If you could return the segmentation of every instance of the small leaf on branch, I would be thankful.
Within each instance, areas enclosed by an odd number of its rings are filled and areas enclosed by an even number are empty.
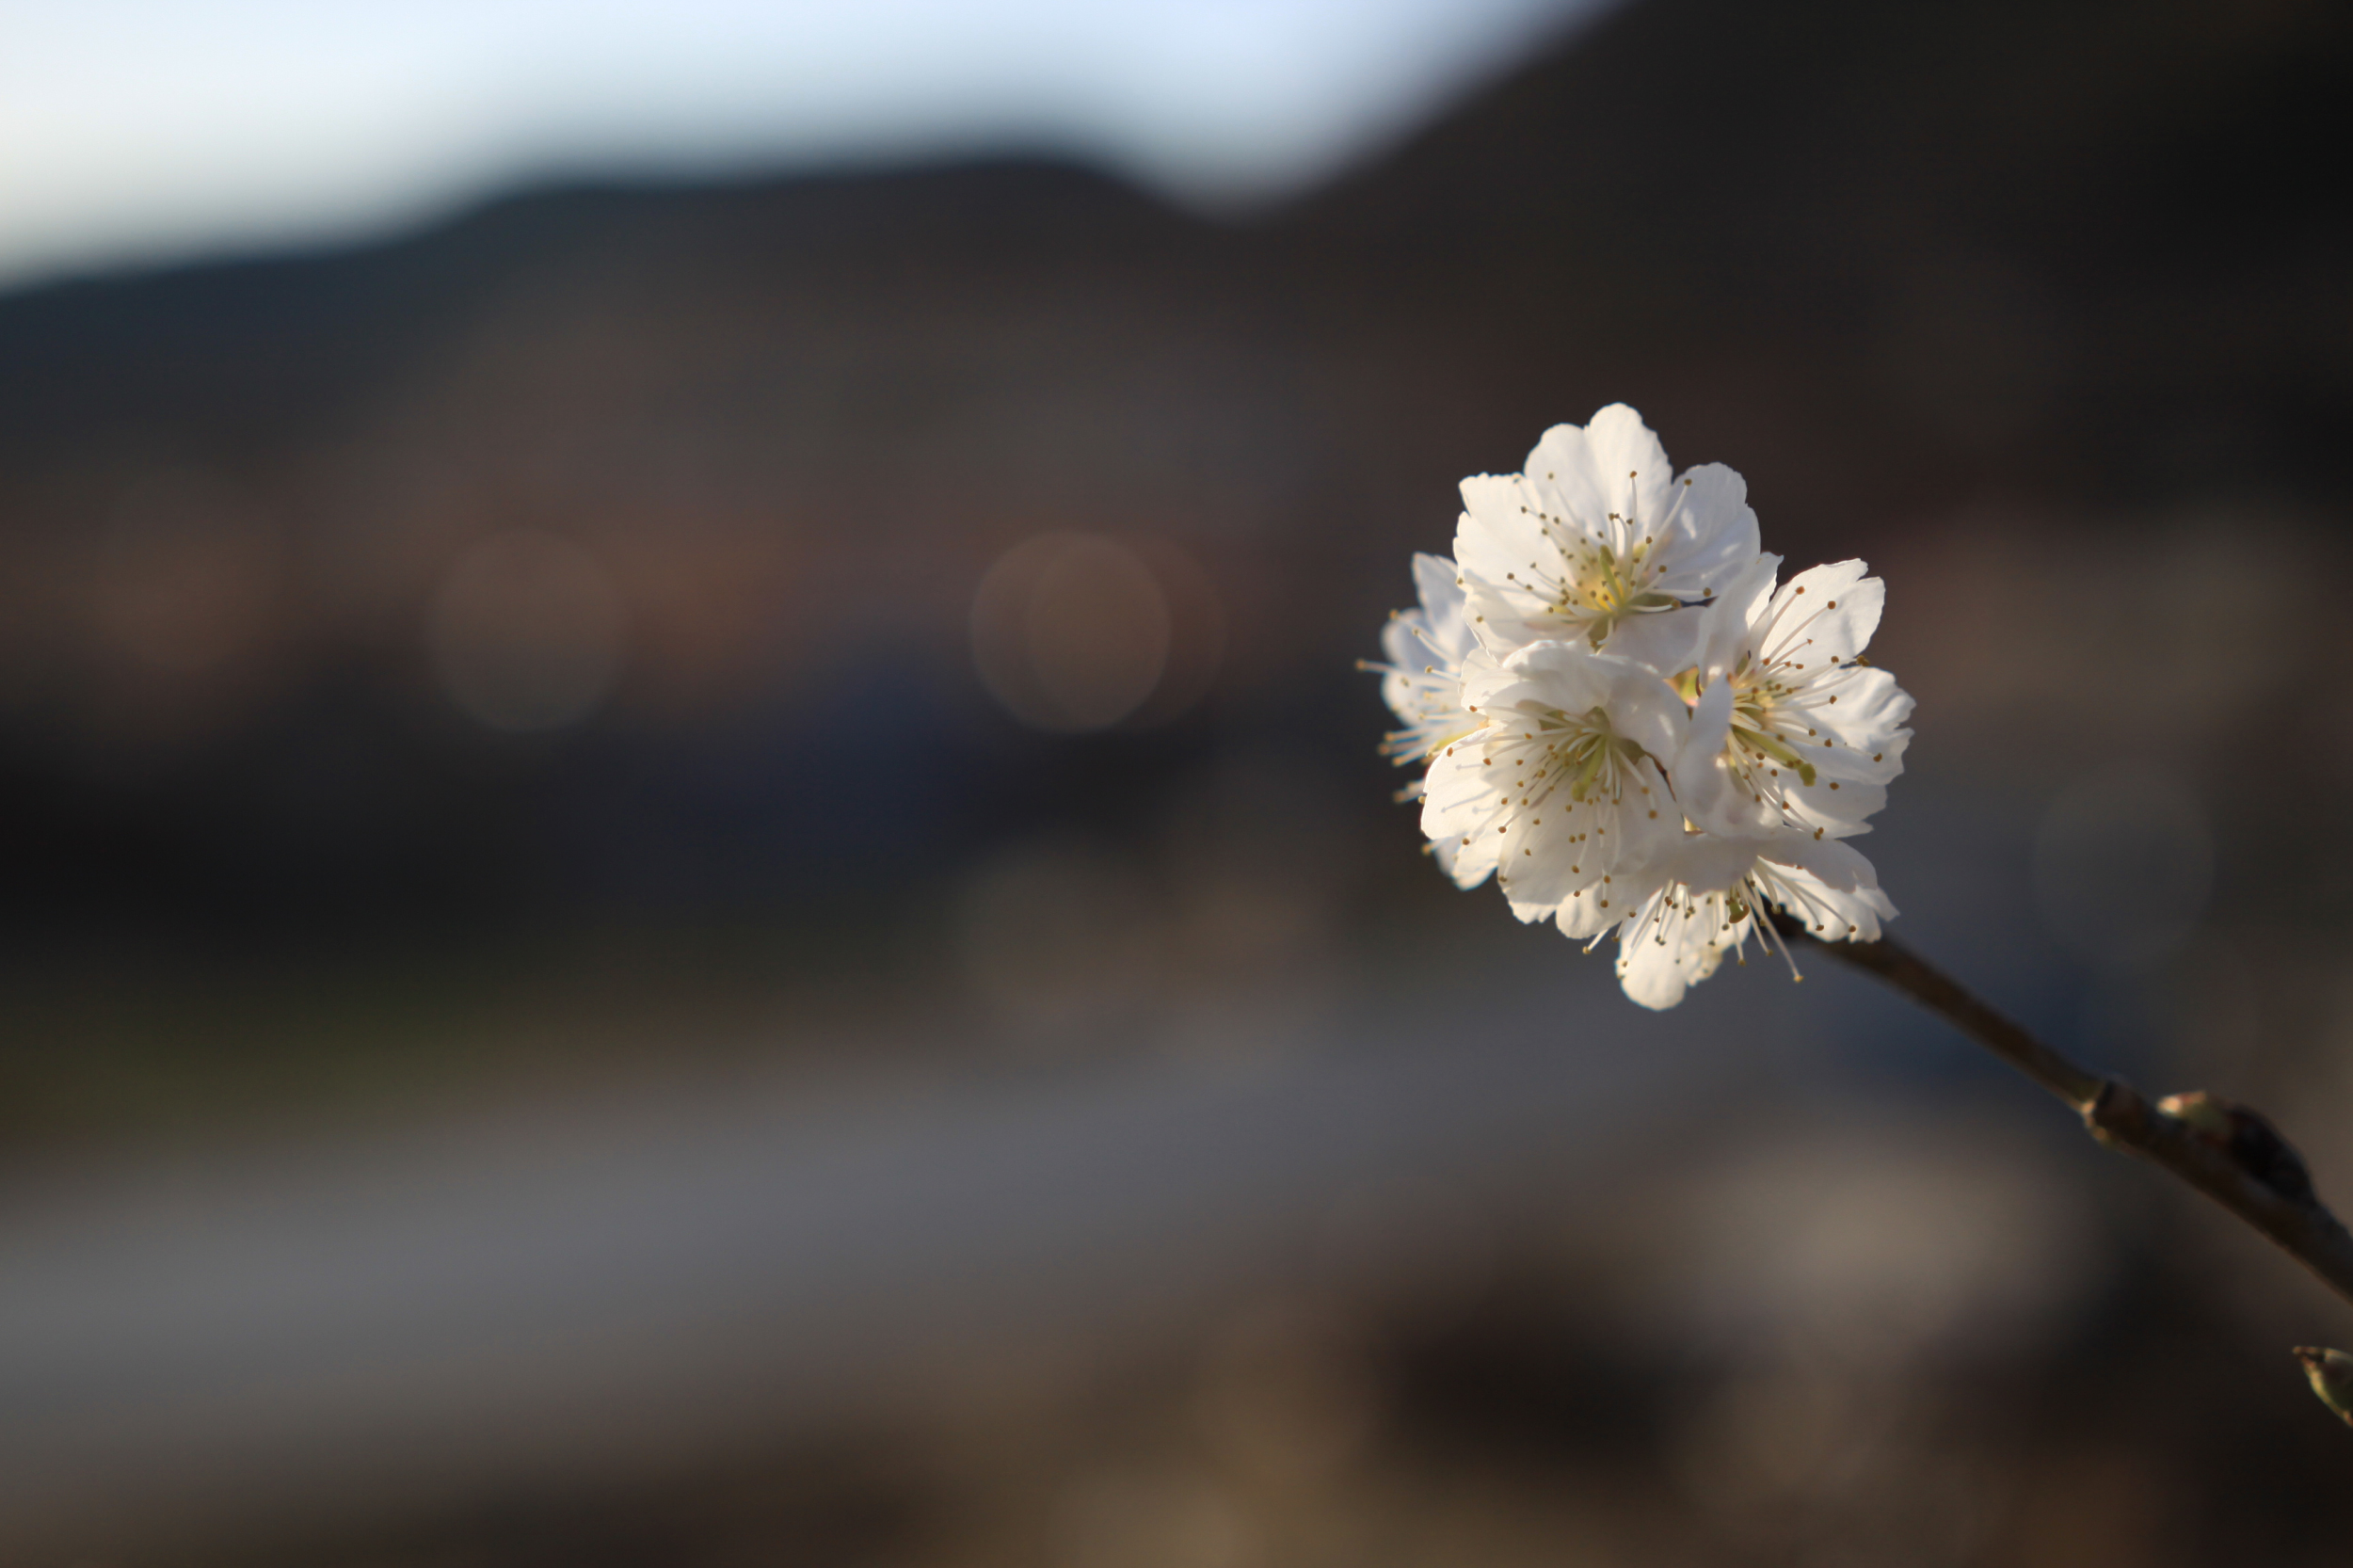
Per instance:
[[[2349,1425],[2353,1425],[2353,1356],[2340,1350],[2314,1347],[2296,1347],[2292,1352],[2303,1366],[2315,1396]]]

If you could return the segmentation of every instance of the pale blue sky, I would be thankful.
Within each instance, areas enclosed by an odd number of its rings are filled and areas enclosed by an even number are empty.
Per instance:
[[[739,169],[915,155],[987,144],[1082,148],[1181,195],[1208,201],[1262,199],[1310,182],[1407,130],[1462,90],[1594,8],[1599,0],[673,0],[664,6],[594,0],[0,0],[0,286],[63,273],[388,231],[524,179],[567,172]]]

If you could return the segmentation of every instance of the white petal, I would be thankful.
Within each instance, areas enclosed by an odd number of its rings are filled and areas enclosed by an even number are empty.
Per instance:
[[[1694,607],[1628,616],[1616,622],[1602,645],[1604,652],[1641,665],[1663,678],[1691,667],[1697,662],[1702,613]]]
[[[1533,566],[1547,567],[1558,557],[1558,549],[1530,507],[1535,499],[1520,475],[1480,475],[1463,479],[1460,487],[1465,508],[1458,520],[1453,556],[1463,574],[1499,587],[1514,575],[1524,579]]]
[[[1680,1003],[1693,980],[1705,977],[1693,974],[1678,948],[1644,938],[1623,948],[1619,967],[1622,986],[1627,997],[1642,1006],[1658,1012],[1671,1008]]]
[[[1500,663],[1503,670],[1516,680],[1516,686],[1485,698],[1499,707],[1519,701],[1531,701],[1571,714],[1582,714],[1609,701],[1613,680],[1623,664],[1594,652],[1583,642],[1545,639],[1527,644]]]
[[[1869,832],[1868,820],[1886,805],[1886,788],[1882,784],[1823,779],[1818,772],[1814,787],[1792,781],[1785,770],[1779,781],[1785,786],[1791,822],[1809,830],[1820,828],[1828,839],[1843,839]]]
[[[1601,880],[1603,856],[1589,853],[1577,835],[1593,831],[1598,814],[1590,803],[1572,803],[1564,790],[1545,805],[1514,811],[1500,838],[1500,875],[1515,911],[1525,909],[1523,920],[1547,919],[1574,890]]]
[[[1808,840],[1781,842],[1766,852],[1764,858],[1775,864],[1760,868],[1760,876],[1779,905],[1800,919],[1811,933],[1825,940],[1878,940],[1883,920],[1895,918],[1896,908],[1878,887],[1876,873],[1866,857],[1848,843],[1834,839]]]
[[[1611,907],[1604,908],[1600,899],[1589,890],[1580,890],[1561,904],[1555,913],[1555,921],[1561,934],[1573,940],[1588,941],[1621,923],[1622,911],[1613,899]]]
[[[1792,770],[1752,757],[1743,758],[1729,738],[1735,690],[1730,681],[1721,680],[1702,691],[1699,708],[1706,710],[1707,727],[1703,732],[1700,712],[1695,709],[1690,741],[1679,756],[1674,777],[1678,797],[1692,824],[1710,834],[1739,840],[1775,837],[1793,826],[1777,796],[1794,801],[1800,776]],[[1801,817],[1806,832],[1825,822],[1836,822],[1841,832],[1860,830],[1846,826],[1846,817],[1823,811]]]
[[[1422,608],[1422,619],[1437,654],[1457,663],[1476,645],[1468,631],[1465,607],[1465,596],[1455,563],[1447,557],[1417,552],[1413,559],[1413,569]]]
[[[1674,689],[1653,668],[1606,653],[1594,656],[1594,666],[1603,679],[1605,693],[1601,703],[1616,733],[1638,744],[1664,767],[1678,750],[1688,723],[1686,710]]]
[[[1470,889],[1483,883],[1495,871],[1497,857],[1495,848],[1497,837],[1492,834],[1467,843],[1456,837],[1432,840],[1432,855],[1448,876],[1461,888]]]
[[[1729,680],[1720,680],[1704,689],[1690,712],[1684,741],[1672,762],[1672,776],[1678,802],[1692,823],[1709,834],[1737,838],[1770,826],[1758,806],[1732,775],[1726,763],[1735,693]]]
[[[1416,609],[1398,612],[1382,628],[1381,642],[1385,661],[1401,670],[1409,671],[1420,669],[1430,662],[1430,650],[1422,636],[1427,632],[1427,618],[1422,611]]]
[[[1687,833],[1660,863],[1665,875],[1696,894],[1727,891],[1740,885],[1753,870],[1762,849],[1779,838],[1729,839],[1703,833]]]
[[[1480,737],[1475,736],[1444,748],[1432,760],[1424,781],[1421,821],[1423,833],[1433,840],[1476,832],[1496,817],[1504,804],[1504,795],[1496,786],[1494,770],[1486,764],[1486,750]]]
[[[1865,855],[1849,845],[1833,840],[1815,840],[1801,836],[1780,840],[1763,849],[1763,856],[1787,867],[1801,869],[1831,889],[1846,891],[1875,890],[1879,888],[1875,869]]]
[[[1672,889],[1655,896],[1621,928],[1618,973],[1628,998],[1646,1007],[1659,1011],[1678,1004],[1690,985],[1710,976],[1721,964],[1725,945],[1714,936],[1718,909],[1703,903],[1701,920],[1687,919]]]
[[[1848,662],[1865,651],[1879,623],[1885,597],[1882,581],[1865,576],[1867,566],[1859,559],[1809,568],[1796,576],[1774,596],[1772,627],[1762,650],[1767,657],[1801,659],[1810,670]]]
[[[1753,652],[1752,632],[1773,598],[1774,579],[1783,558],[1766,553],[1735,573],[1714,602],[1703,611],[1695,662],[1703,680],[1715,680],[1736,668],[1743,654]]]
[[[1606,539],[1604,524],[1609,512],[1619,509],[1609,497],[1603,467],[1597,460],[1586,428],[1562,424],[1547,430],[1528,456],[1524,472],[1530,489],[1545,511],[1592,537]]]
[[[1672,572],[1677,586],[1673,590],[1696,596],[1710,591],[1721,593],[1732,579],[1761,554],[1757,516],[1745,503],[1745,482],[1737,472],[1718,463],[1691,468],[1679,483],[1680,497],[1671,499],[1673,518],[1657,546],[1662,568]]]
[[[1838,740],[1844,747],[1863,753],[1892,752],[1892,760],[1899,761],[1910,732],[1902,728],[1913,712],[1913,701],[1887,671],[1867,666],[1840,668],[1809,684],[1799,696],[1804,705],[1806,724]]]
[[[1655,533],[1667,520],[1675,475],[1661,442],[1632,408],[1615,403],[1597,411],[1586,425],[1586,439],[1607,505],[1605,512],[1615,512],[1638,527]]]
[[[1867,752],[1843,743],[1833,744],[1833,738],[1787,737],[1793,751],[1817,770],[1817,778],[1841,783],[1850,788],[1857,784],[1885,785],[1901,772],[1901,753],[1911,735],[1907,729],[1882,739],[1880,752]]]
[[[1417,552],[1412,558],[1412,568],[1419,600],[1425,610],[1436,616],[1450,609],[1459,612],[1463,598],[1455,564],[1450,558],[1427,552]]]

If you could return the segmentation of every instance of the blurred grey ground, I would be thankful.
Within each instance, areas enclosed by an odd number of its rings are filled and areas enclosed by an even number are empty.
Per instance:
[[[1329,1483],[1362,1461],[1390,1396],[1371,1365],[1386,1316],[1463,1316],[1536,1247],[1619,1254],[1566,1303],[1567,1320],[1651,1313],[1649,1354],[1764,1362],[1799,1400],[1822,1398],[1820,1366],[1771,1366],[1789,1347],[1900,1388],[1938,1355],[1989,1356],[2050,1333],[2101,1279],[2105,1248],[2055,1161],[1997,1125],[1935,1131],[1900,1108],[1808,1112],[1786,1080],[1819,1063],[1786,982],[1750,974],[1672,1027],[1615,1011],[1598,961],[1459,972],[1482,997],[1478,1028],[1462,1028],[1459,998],[1425,990],[1285,1016],[1245,1004],[1200,1034],[1078,1062],[911,1063],[885,1043],[840,1040],[839,1055],[898,1064],[782,1073],[752,1060],[346,1139],[310,1134],[17,1176],[0,1259],[6,1536],[19,1554],[119,1552],[135,1561],[196,1542],[341,1533],[382,1514],[434,1517],[498,1495],[598,1495],[746,1450],[954,1421],[1021,1429],[1176,1356],[1260,1356],[1238,1386],[1193,1396],[1236,1402],[1241,1461]],[[1113,1466],[1095,1529],[1135,1532]]]
[[[1752,964],[1654,1019],[1560,941],[1432,874],[1370,743],[1385,721],[1354,659],[1407,589],[1406,552],[1446,546],[1462,473],[1512,468],[1545,424],[1632,400],[1680,459],[1742,469],[1771,547],[1800,564],[1863,553],[1891,584],[1875,656],[1920,698],[1913,767],[1868,844],[1913,942],[2053,1038],[2155,1089],[2203,1086],[2271,1110],[2335,1195],[2353,1191],[2343,947],[2353,757],[2338,665],[2353,392],[2353,217],[2308,164],[2347,73],[2346,17],[2328,7],[1773,8],[1657,0],[1627,8],[1337,188],[1245,224],[1205,222],[1087,171],[1040,163],[523,196],[397,246],[67,284],[0,299],[0,1552],[55,1562],[1395,1564],[2331,1561],[2345,1434],[2305,1395],[2284,1347],[2350,1337],[2315,1288],[1859,980]]]
[[[6,1524],[14,1540],[156,1542],[195,1528],[254,1524],[296,1495],[319,1513],[465,1497],[488,1486],[589,1484],[737,1442],[792,1437],[988,1392],[1032,1365],[1127,1359],[1257,1297],[1344,1290],[1492,1267],[1501,1214],[1557,1208],[1563,1182],[1591,1184],[1650,1132],[1655,1101],[1697,1116],[1737,1087],[1717,1052],[1642,1051],[1564,1037],[1562,1003],[1592,1007],[1593,969],[1575,986],[1545,975],[1488,975],[1481,1029],[1453,1036],[1454,999],[1434,993],[1275,1012],[1248,999],[1206,1029],[1183,1019],[1110,1058],[912,1061],[889,1041],[838,1039],[824,1072],[777,1070],[752,1057],[348,1139],[316,1133],[17,1176],[0,1260]]]

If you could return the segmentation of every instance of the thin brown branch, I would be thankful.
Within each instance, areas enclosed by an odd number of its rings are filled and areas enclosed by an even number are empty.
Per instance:
[[[2082,1066],[1997,1013],[1954,981],[1891,938],[1866,943],[1818,942],[1784,916],[1775,921],[1784,936],[1871,972],[1949,1020],[1966,1034],[2073,1108],[2095,1139],[2150,1160],[2191,1185],[2277,1244],[2348,1302],[2353,1302],[2353,1233],[2317,1198],[2300,1157],[2262,1114],[2202,1093],[2172,1096],[2153,1104],[2127,1084]]]

